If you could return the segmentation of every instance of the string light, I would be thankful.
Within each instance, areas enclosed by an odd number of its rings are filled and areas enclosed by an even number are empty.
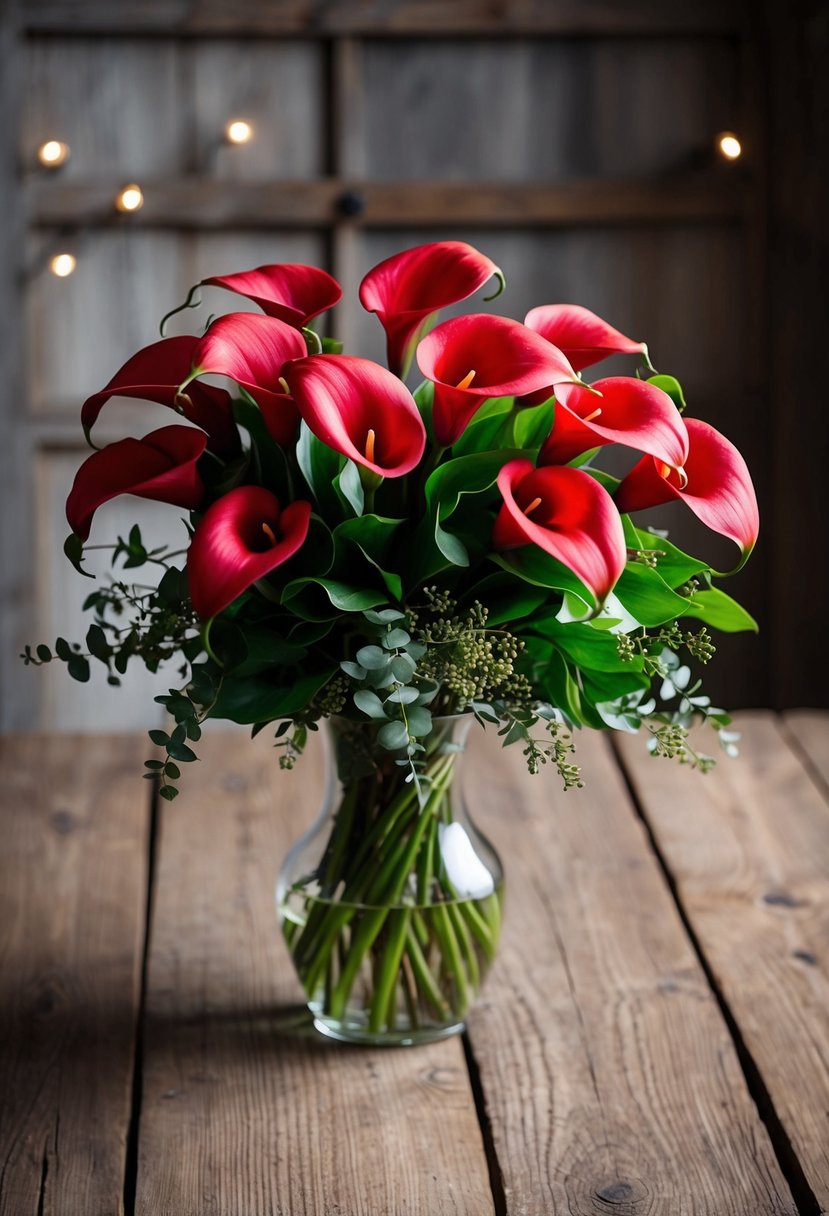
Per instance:
[[[137,211],[143,206],[144,200],[143,192],[137,184],[131,183],[123,188],[119,193],[115,201],[116,208],[121,212],[128,213]]]
[[[253,138],[253,128],[251,123],[246,120],[239,119],[235,119],[228,122],[225,127],[225,137],[230,144],[241,145],[248,143]]]
[[[730,161],[735,161],[742,155],[742,146],[740,140],[734,133],[726,131],[721,133],[717,136],[716,143],[717,149],[722,157]]]
[[[51,272],[56,276],[62,278],[70,276],[75,270],[77,263],[77,259],[73,254],[66,252],[56,254],[52,257],[49,264]]]
[[[68,159],[70,151],[68,144],[58,140],[47,140],[38,147],[37,154],[38,160],[41,165],[48,168],[56,168],[64,164]]]

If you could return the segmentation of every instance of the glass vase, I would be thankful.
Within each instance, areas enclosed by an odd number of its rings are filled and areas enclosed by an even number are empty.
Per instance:
[[[319,1032],[349,1042],[408,1045],[436,1040],[458,1032],[494,958],[500,931],[504,876],[496,851],[471,823],[463,795],[462,780],[466,740],[473,718],[466,715],[436,720],[418,760],[416,782],[404,754],[387,752],[376,743],[376,723],[334,718],[327,720],[328,775],[324,804],[316,822],[288,853],[277,882],[277,907],[282,930]]]

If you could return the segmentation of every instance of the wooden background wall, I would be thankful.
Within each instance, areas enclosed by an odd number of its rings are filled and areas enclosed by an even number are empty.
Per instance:
[[[490,308],[520,318],[533,303],[580,301],[649,345],[657,366],[683,380],[691,414],[703,416],[731,437],[748,457],[760,496],[765,531],[755,557],[732,587],[761,621],[762,635],[725,639],[710,684],[730,706],[821,704],[828,675],[825,643],[804,659],[803,639],[822,622],[827,598],[826,545],[807,509],[821,512],[821,407],[806,383],[803,359],[814,355],[822,281],[814,260],[826,254],[819,218],[824,179],[814,180],[814,142],[827,132],[818,68],[826,41],[824,6],[805,5],[797,23],[732,3],[602,3],[598,0],[331,2],[96,2],[92,0],[6,0],[0,56],[4,121],[1,140],[3,356],[0,606],[1,719],[4,726],[137,725],[151,720],[151,679],[134,672],[127,690],[78,691],[63,671],[26,672],[15,658],[23,642],[85,633],[80,605],[88,590],[62,557],[62,503],[83,452],[78,407],[132,352],[155,338],[157,321],[200,277],[278,260],[317,262],[339,276],[347,297],[330,326],[355,352],[381,357],[381,330],[355,301],[363,272],[392,251],[427,239],[469,239],[505,268],[509,290]],[[178,536],[176,510],[125,498],[101,512],[91,541],[103,542],[136,518],[152,540]],[[170,415],[135,403],[110,407],[99,424],[104,435],[143,434]],[[66,140],[72,157],[58,173],[36,171],[33,151],[47,137]],[[685,515],[674,516],[675,535],[727,562],[727,550]],[[742,137],[746,155],[735,166],[716,161],[712,141],[725,128]],[[129,180],[141,183],[146,205],[133,217],[115,214],[113,196]],[[247,147],[220,146],[222,127],[231,116],[252,121],[256,139]],[[48,257],[63,248],[77,254],[77,271],[65,280],[48,273]],[[797,276],[780,242],[796,229]],[[795,93],[769,69],[801,74]],[[808,532],[816,569],[802,569]],[[232,305],[217,292],[209,308],[226,312]],[[788,177],[768,170],[785,153]],[[797,184],[811,164],[811,194]],[[801,124],[792,147],[790,121]]]

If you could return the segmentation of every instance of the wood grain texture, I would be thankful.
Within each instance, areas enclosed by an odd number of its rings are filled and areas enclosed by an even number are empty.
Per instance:
[[[143,745],[133,736],[86,738],[7,735],[0,742],[0,762],[3,772],[0,865],[0,1212],[4,1216],[110,1215],[122,1212],[126,1141],[133,1073],[133,1053],[145,919],[147,844],[151,789],[141,780]]]
[[[0,336],[0,426],[4,440],[0,446],[0,483],[4,492],[4,506],[0,513],[0,552],[5,556],[0,565],[0,688],[8,688],[16,677],[24,631],[32,611],[33,597],[31,448],[20,405],[24,399],[23,328],[18,289],[25,259],[25,218],[17,178],[17,132],[21,106],[23,63],[19,51],[18,5],[12,0],[0,0],[0,112],[4,116],[0,128],[0,275],[0,310],[5,319]],[[30,681],[17,698],[0,697],[0,729],[18,729],[33,723],[35,707],[34,687]],[[8,560],[14,552],[16,561]]]
[[[280,772],[266,732],[253,745],[245,735],[206,735],[200,748],[203,760],[189,771],[182,796],[163,813],[149,971],[136,1212],[149,1216],[288,1214],[298,1216],[468,1213],[480,1216],[493,1211],[482,1141],[460,1041],[454,1040],[409,1052],[340,1048],[310,1031],[299,988],[277,929],[273,896],[274,878],[288,845],[308,822],[319,786],[318,760],[309,754],[294,775]]]
[[[524,1216],[554,1212],[664,1216],[753,1216],[797,1212],[746,1087],[733,1045],[604,740],[580,738],[577,750],[589,782],[585,791],[557,798],[552,773],[529,779],[518,747],[502,752],[477,739],[465,791],[478,821],[500,849],[507,865],[506,933],[481,1005],[471,1013],[470,1033],[503,1177],[508,1213]]]
[[[662,225],[683,221],[717,221],[738,218],[742,211],[742,185],[727,178],[701,181],[573,181],[552,185],[508,185],[477,181],[472,188],[464,182],[412,181],[381,182],[340,179],[309,181],[225,182],[192,176],[143,180],[144,207],[126,220],[114,211],[113,201],[122,181],[33,181],[28,192],[32,223],[42,227],[93,228],[119,225],[123,228],[305,228],[329,225],[340,216],[343,194],[356,191],[364,202],[358,221],[365,226],[392,227],[421,224],[445,229],[448,217],[454,225],[526,228],[642,223]]]
[[[641,753],[633,739],[622,739],[621,752],[645,814],[677,886],[680,899],[710,967],[760,1073],[821,1212],[829,1208],[829,864],[829,802],[790,747],[771,714],[741,715],[736,724],[743,732],[739,761],[723,761],[711,776],[680,772]]]
[[[257,0],[123,0],[116,6],[104,0],[26,0],[26,24],[30,30],[54,32],[99,32],[234,35],[380,34],[385,35],[480,33],[502,36],[508,34],[679,33],[735,30],[745,21],[746,5],[734,1],[698,0],[694,5],[667,5],[657,0],[629,0],[623,6],[611,0],[455,0],[450,6],[442,0],[302,0],[279,0],[278,4],[263,4]]]
[[[806,757],[807,763],[812,766],[829,791],[829,714],[824,711],[789,711],[783,717],[787,732],[788,738],[794,749]]]

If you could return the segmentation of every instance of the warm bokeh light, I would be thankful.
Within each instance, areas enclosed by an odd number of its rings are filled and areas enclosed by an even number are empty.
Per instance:
[[[717,136],[716,144],[719,152],[726,160],[734,161],[742,155],[742,146],[738,137],[733,132],[723,132]]]
[[[240,145],[250,142],[253,136],[253,129],[252,124],[245,120],[237,119],[228,122],[225,128],[225,135],[228,142],[234,144]]]
[[[65,163],[69,156],[70,149],[66,143],[58,140],[48,140],[39,146],[37,153],[38,160],[43,167],[55,168]]]
[[[138,210],[142,207],[144,200],[143,193],[138,185],[133,183],[126,186],[121,190],[116,199],[116,206],[119,211],[124,212],[133,212]]]
[[[50,270],[55,276],[63,278],[67,277],[73,273],[77,264],[77,259],[73,254],[66,252],[62,252],[52,257],[50,261]]]

